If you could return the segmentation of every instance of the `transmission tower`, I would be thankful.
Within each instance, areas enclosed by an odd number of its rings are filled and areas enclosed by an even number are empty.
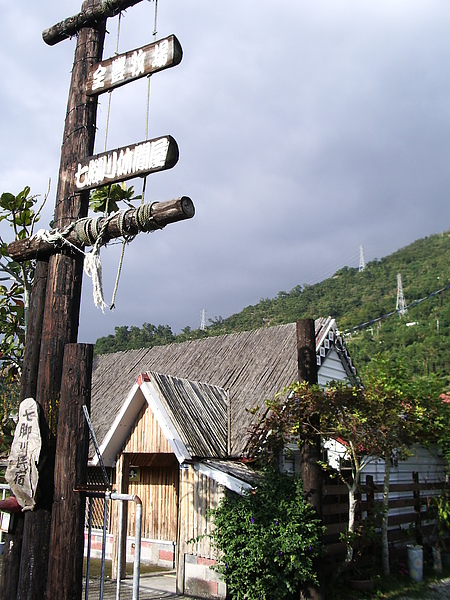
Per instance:
[[[397,275],[397,295],[396,310],[400,316],[407,314],[407,307],[403,291],[402,280],[401,275],[399,272]]]
[[[200,330],[205,331],[206,329],[206,310],[204,309],[202,309],[201,315],[201,319]]]
[[[362,245],[360,245],[360,251],[359,268],[359,272],[360,272],[364,271],[365,267],[365,261],[364,254],[364,250]]]

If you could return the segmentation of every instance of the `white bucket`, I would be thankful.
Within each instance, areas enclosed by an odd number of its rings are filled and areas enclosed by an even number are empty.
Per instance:
[[[417,582],[422,581],[423,575],[423,550],[422,546],[416,545],[408,545],[407,549],[408,553],[408,564],[410,576],[412,580]]]

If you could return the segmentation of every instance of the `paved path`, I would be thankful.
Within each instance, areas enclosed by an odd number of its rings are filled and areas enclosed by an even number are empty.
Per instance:
[[[176,583],[175,572],[168,572],[163,574],[143,574],[140,579],[139,594],[139,600],[151,600],[176,599],[181,600],[189,597],[176,594]],[[116,582],[108,579],[104,581],[103,596],[103,600],[116,600],[117,587]],[[132,600],[133,581],[131,577],[121,582],[120,591],[120,600]],[[98,600],[100,596],[100,583],[99,579],[91,579],[89,584],[88,593],[89,600]],[[190,596],[188,600],[196,600]],[[83,598],[85,597],[83,590]]]
[[[146,574],[141,576],[139,592],[139,600],[163,600],[167,599],[176,600],[197,600],[194,598],[176,594],[175,589],[175,572],[170,572],[163,574]],[[450,578],[445,578],[438,582],[431,584],[421,600],[450,600]],[[104,591],[103,600],[116,600],[116,591],[117,589],[115,581],[106,580],[104,584]],[[132,600],[132,579],[130,578],[121,582],[120,595],[120,600]],[[99,579],[90,581],[89,592],[89,600],[95,600],[99,599],[100,588]],[[397,600],[412,600],[407,595]]]

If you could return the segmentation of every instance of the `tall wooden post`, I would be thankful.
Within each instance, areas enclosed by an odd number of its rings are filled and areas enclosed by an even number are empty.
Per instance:
[[[91,379],[92,371],[93,346],[88,344],[67,344],[65,348],[62,380],[55,467],[55,491],[52,512],[47,590],[47,600],[71,600],[82,597],[82,583],[86,494],[75,490],[81,486],[86,486],[89,442],[89,433],[83,410],[83,404],[90,410]],[[70,539],[70,551],[66,546]]]
[[[320,436],[311,432],[310,441],[302,445],[300,451],[300,467],[304,493],[320,517],[322,516],[322,478],[321,469],[319,465],[321,445]],[[318,374],[316,358],[315,324],[313,319],[297,320],[297,341],[298,375],[299,381],[305,381],[310,384],[318,384]],[[314,600],[320,600],[324,597],[320,587],[311,586],[302,591],[302,598],[310,598]],[[319,560],[315,565],[320,583],[322,578]]]
[[[83,263],[82,255],[57,253],[49,258],[49,280],[44,311],[44,323],[41,340],[37,397],[41,410],[41,423],[42,445],[40,464],[40,477],[37,495],[36,510],[25,515],[24,538],[22,549],[17,600],[42,600],[45,596],[49,550],[50,520],[52,506],[57,423],[64,350],[66,343],[76,342],[78,329]],[[62,227],[88,214],[89,192],[76,193],[74,174],[78,158],[93,154],[96,122],[97,98],[86,96],[85,85],[89,67],[101,59],[107,21],[103,20],[92,26],[81,29],[78,35],[65,124],[54,218],[55,226]],[[94,0],[86,0],[83,5],[83,11],[99,3]]]
[[[36,264],[34,279],[30,302],[29,318],[27,328],[20,388],[20,401],[30,397],[36,398],[39,358],[47,280],[48,270],[48,261],[38,260]],[[15,599],[17,594],[23,537],[24,523],[24,514],[15,514],[15,529],[13,533],[5,535],[5,544],[0,581],[0,598],[4,600]]]

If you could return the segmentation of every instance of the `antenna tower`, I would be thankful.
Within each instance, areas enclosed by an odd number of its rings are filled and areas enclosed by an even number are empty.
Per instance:
[[[359,268],[359,272],[360,272],[364,271],[365,267],[365,262],[363,245],[360,245],[360,251]]]
[[[201,315],[201,319],[200,330],[205,331],[206,329],[206,310],[204,309],[202,309]]]
[[[407,307],[403,291],[402,280],[401,275],[399,272],[397,275],[397,295],[396,310],[399,314],[401,316],[407,313]]]

